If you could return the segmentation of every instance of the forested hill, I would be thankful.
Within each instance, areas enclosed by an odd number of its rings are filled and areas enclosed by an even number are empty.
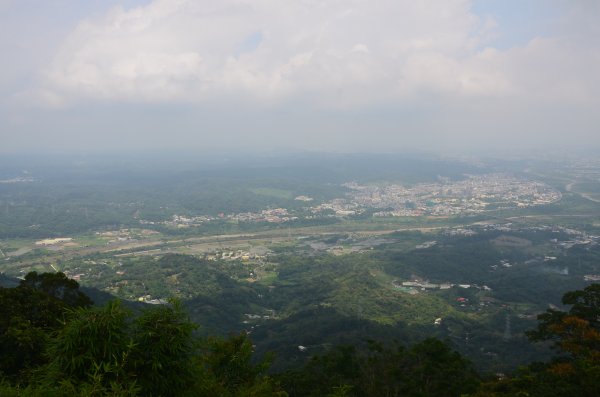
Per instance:
[[[600,387],[600,285],[594,284],[582,290],[566,293],[562,299],[569,311],[550,310],[539,316],[537,329],[529,333],[531,340],[554,344],[557,355],[551,362],[531,364],[515,374],[501,375],[477,374],[470,362],[441,341],[430,338],[408,347],[402,344],[369,340],[362,346],[332,346],[323,354],[312,357],[307,363],[285,372],[275,373],[269,370],[270,356],[256,357],[247,333],[234,334],[227,338],[200,337],[194,332],[196,328],[179,302],[149,307],[136,314],[115,300],[101,306],[93,306],[91,300],[79,290],[78,284],[61,273],[30,273],[15,287],[0,287],[0,395],[7,396],[452,396],[595,396]],[[310,347],[298,346],[301,351]]]

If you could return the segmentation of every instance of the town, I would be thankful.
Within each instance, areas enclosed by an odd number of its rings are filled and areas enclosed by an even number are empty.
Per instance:
[[[347,217],[364,213],[369,210],[373,217],[399,217],[464,215],[496,210],[522,208],[551,204],[559,201],[562,196],[560,192],[541,182],[521,179],[505,174],[486,174],[475,176],[471,175],[460,181],[452,181],[440,177],[438,183],[422,183],[409,187],[398,184],[364,185],[354,182],[348,182],[341,185],[348,190],[346,197],[336,198],[313,206],[295,210],[283,208],[271,208],[256,212],[231,213],[231,214],[220,213],[216,215],[200,214],[194,216],[174,214],[172,219],[160,222],[144,220],[139,220],[140,224],[147,225],[161,224],[174,228],[188,228],[219,220],[223,221],[261,223],[282,223],[305,219],[313,219],[337,217]],[[294,200],[308,203],[314,200],[310,197],[302,195]]]

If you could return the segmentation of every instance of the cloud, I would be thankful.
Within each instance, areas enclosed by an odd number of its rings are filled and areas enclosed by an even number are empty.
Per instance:
[[[527,135],[532,143],[551,136],[554,141],[576,138],[599,141],[593,128],[600,121],[598,113],[600,85],[600,32],[595,22],[600,14],[597,2],[574,1],[551,31],[522,40],[518,46],[493,48],[500,31],[492,14],[476,15],[471,0],[377,0],[157,0],[132,8],[116,7],[80,22],[66,37],[30,87],[15,96],[23,103],[40,103],[55,130],[72,128],[71,137],[91,137],[99,121],[116,115],[110,129],[115,131],[124,125],[131,131],[153,131],[158,147],[164,130],[177,124],[180,140],[207,142],[207,131],[220,130],[217,139],[242,141],[241,136],[249,142],[279,141],[283,144],[339,145],[345,138],[347,147],[400,147],[408,142],[435,142],[439,145],[500,141],[506,136],[519,140]],[[130,132],[132,142],[140,136]],[[64,112],[50,113],[57,108]]]
[[[349,105],[406,97],[422,89],[470,91],[487,90],[490,86],[479,87],[476,79],[463,86],[452,71],[461,68],[464,59],[476,55],[487,25],[469,12],[469,2],[464,0],[415,2],[410,0],[383,0],[375,3],[362,0],[296,1],[247,1],[239,0],[207,1],[157,0],[149,4],[128,10],[116,7],[102,17],[83,21],[67,38],[51,64],[43,73],[41,88],[47,97],[60,97],[66,105],[83,99],[152,102],[172,101],[197,102],[239,98],[269,103],[299,96],[326,106]]]
[[[535,38],[524,47],[499,51],[484,45],[496,25],[490,18],[480,18],[471,12],[469,0],[438,1],[382,0],[375,2],[360,0],[297,1],[285,0],[272,1],[224,0],[218,1],[156,0],[149,4],[131,9],[114,8],[101,18],[85,20],[71,33],[50,65],[43,73],[38,99],[51,105],[67,105],[84,100],[100,101],[201,103],[219,101],[244,101],[268,106],[282,101],[299,99],[326,108],[374,106],[395,101],[410,101],[424,94],[445,98],[530,96],[538,101],[557,96],[568,101],[593,101],[599,84],[593,66],[599,67],[599,48],[575,48],[569,40]],[[582,64],[591,66],[583,71]]]

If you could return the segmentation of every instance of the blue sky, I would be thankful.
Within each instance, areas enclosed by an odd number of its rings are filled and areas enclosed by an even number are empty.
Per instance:
[[[551,36],[556,24],[568,9],[565,1],[547,0],[522,0],[518,1],[502,0],[475,0],[472,5],[472,11],[482,17],[490,16],[498,22],[497,37],[488,44],[500,49],[507,49],[513,47],[526,45],[531,39],[541,36]]]
[[[600,145],[599,125],[600,55],[600,2],[581,0],[452,0],[304,1],[282,0],[265,1],[151,0],[142,1],[92,0],[0,0],[0,51],[4,60],[0,67],[0,153],[34,150],[65,151],[157,150],[236,150],[403,151],[412,149],[438,151],[555,147],[576,148]]]

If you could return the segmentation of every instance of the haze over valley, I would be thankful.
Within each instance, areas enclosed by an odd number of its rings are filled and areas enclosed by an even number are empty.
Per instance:
[[[594,396],[599,388],[600,283],[600,78],[600,2],[551,0],[347,1],[218,1],[160,0],[58,1],[0,1],[0,275],[0,395],[19,396],[512,396]]]

